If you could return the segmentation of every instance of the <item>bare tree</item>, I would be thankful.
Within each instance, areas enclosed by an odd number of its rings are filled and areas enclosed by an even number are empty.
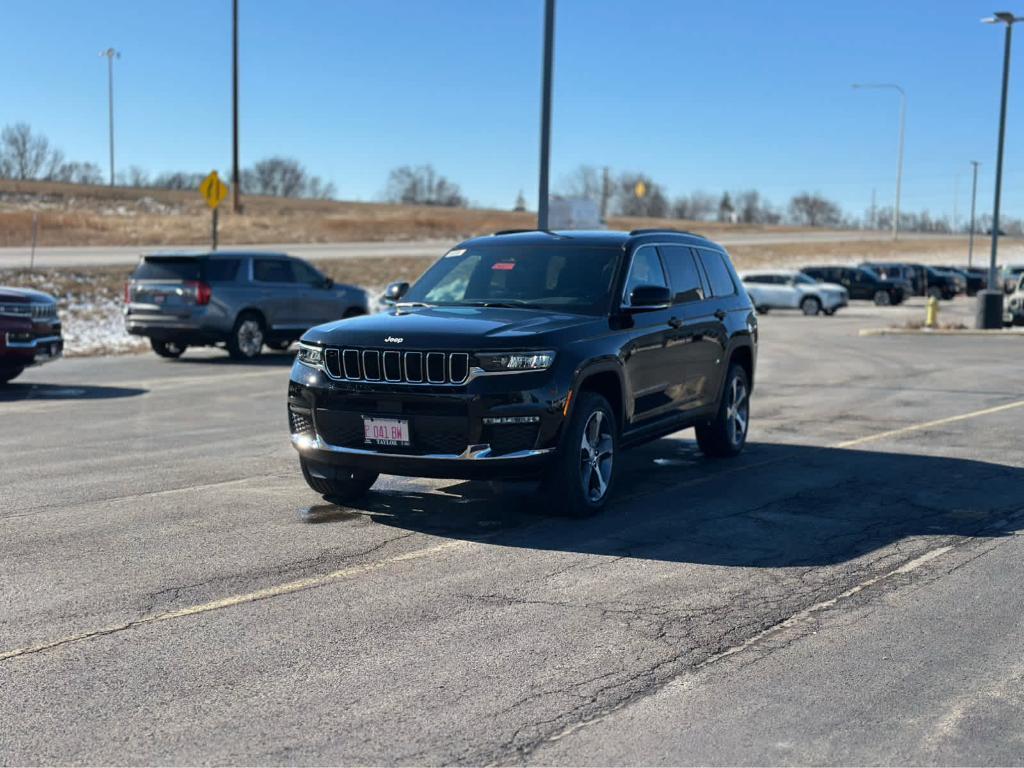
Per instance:
[[[86,184],[103,184],[103,175],[101,169],[96,164],[88,162],[83,163],[72,161],[62,163],[46,177],[51,180],[69,183]]]
[[[793,197],[789,204],[790,215],[798,223],[813,227],[822,226],[836,226],[842,221],[842,212],[838,204],[825,198],[821,194],[804,192]]]
[[[303,165],[293,158],[274,156],[259,161],[250,168],[242,170],[241,183],[246,192],[252,194],[291,198],[299,197],[330,198],[335,194],[335,186],[329,182],[325,183],[320,177],[309,174]]]
[[[63,154],[58,151],[51,151],[48,139],[40,134],[33,134],[31,127],[26,123],[21,122],[5,126],[0,135],[0,169],[5,177],[21,180],[34,179],[50,175],[63,160]]]
[[[655,182],[648,176],[642,173],[627,172],[620,175],[617,181],[615,189],[616,208],[620,215],[659,218],[663,218],[669,215],[669,203],[660,185]],[[643,185],[643,196],[637,196],[639,184]]]
[[[581,165],[570,174],[563,178],[559,186],[558,194],[567,197],[580,197],[600,201],[603,193],[603,180],[601,170],[593,166]]]
[[[153,186],[159,188],[177,190],[198,189],[206,174],[199,173],[183,172],[179,171],[177,172],[168,172],[160,174],[153,180]]]
[[[688,196],[681,197],[676,200],[673,207],[673,214],[676,218],[694,221],[708,220],[716,209],[716,197],[707,192],[697,191]]]
[[[393,169],[389,174],[385,198],[390,202],[404,204],[430,205],[454,207],[465,207],[467,202],[458,185],[451,182],[437,172],[431,164],[417,166],[403,166]]]
[[[781,217],[767,201],[763,199],[758,191],[752,189],[736,193],[734,197],[737,219],[740,223],[751,224],[775,224],[779,222]]]

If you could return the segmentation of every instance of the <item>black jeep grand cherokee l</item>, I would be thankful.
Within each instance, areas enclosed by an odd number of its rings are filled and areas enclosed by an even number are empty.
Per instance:
[[[632,232],[505,232],[466,241],[444,254],[412,287],[402,282],[389,285],[390,311],[317,326],[304,334],[290,378],[288,404],[290,428],[305,479],[314,490],[335,501],[353,500],[367,491],[379,474],[465,479],[541,478],[544,495],[555,511],[577,516],[595,513],[604,506],[615,483],[618,450],[694,426],[700,448],[708,456],[736,456],[745,445],[756,356],[757,318],[724,249],[700,236],[668,230],[636,230]]]

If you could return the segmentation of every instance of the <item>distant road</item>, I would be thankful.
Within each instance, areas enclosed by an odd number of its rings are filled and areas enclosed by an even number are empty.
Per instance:
[[[223,245],[224,250],[244,249],[266,251],[283,251],[300,257],[312,259],[377,257],[381,256],[430,257],[438,256],[455,242],[454,240],[398,241],[237,245]],[[79,246],[36,248],[35,265],[42,267],[117,265],[135,264],[141,254],[161,250],[195,250],[203,247],[195,245],[134,246]],[[852,231],[826,231],[817,232],[743,233],[724,233],[710,236],[725,245],[770,245],[796,243],[830,243],[846,241],[876,241],[889,239],[885,233]],[[24,267],[30,264],[30,251],[28,247],[0,248],[0,268]],[[925,240],[948,239],[946,235],[906,234],[903,239]]]

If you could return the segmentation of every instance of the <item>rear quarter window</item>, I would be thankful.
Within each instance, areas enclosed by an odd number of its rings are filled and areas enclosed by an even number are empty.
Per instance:
[[[143,280],[178,280],[185,281],[192,280],[197,281],[202,279],[202,260],[194,258],[161,258],[146,257],[136,268],[132,275],[132,279]]]
[[[237,276],[240,264],[240,260],[236,259],[211,259],[206,263],[205,276],[206,281],[211,282],[227,282],[234,281]]]

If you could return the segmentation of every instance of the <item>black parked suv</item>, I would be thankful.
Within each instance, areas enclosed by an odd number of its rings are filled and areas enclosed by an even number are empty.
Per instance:
[[[822,266],[815,265],[801,269],[803,273],[820,282],[838,283],[847,289],[850,299],[861,300],[872,300],[877,305],[883,306],[900,304],[905,298],[904,284],[882,278],[874,271],[866,267]]]
[[[367,491],[380,473],[461,479],[538,478],[553,511],[580,516],[602,509],[615,484],[619,450],[694,426],[699,446],[710,457],[738,455],[745,443],[756,358],[757,318],[725,250],[703,237],[671,230],[636,230],[632,232],[504,232],[465,241],[446,253],[413,285],[393,283],[386,294],[396,303],[389,311],[315,327],[303,335],[289,384],[288,408],[291,433],[307,484],[330,500],[351,501]]]

